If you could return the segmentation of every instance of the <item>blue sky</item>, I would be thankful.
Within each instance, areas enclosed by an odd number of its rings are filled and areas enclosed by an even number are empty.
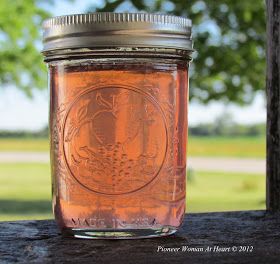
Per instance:
[[[32,100],[26,97],[23,93],[12,87],[5,89],[0,89],[0,129],[15,130],[19,129],[26,130],[37,130],[47,125],[48,119],[48,91],[34,91],[34,97]],[[266,118],[265,102],[263,96],[258,93],[254,101],[251,106],[241,107],[233,104],[227,105],[220,103],[211,103],[205,106],[195,102],[191,102],[189,109],[189,123],[192,125],[203,122],[209,122],[214,121],[216,117],[226,111],[232,114],[234,121],[245,124],[251,123],[264,122]],[[102,0],[93,1],[87,0],[77,1],[72,3],[65,1],[57,1],[54,7],[50,10],[55,16],[76,13],[83,13],[91,4],[102,5]]]

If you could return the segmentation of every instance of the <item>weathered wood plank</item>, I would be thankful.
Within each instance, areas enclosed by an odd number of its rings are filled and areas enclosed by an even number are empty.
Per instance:
[[[273,214],[263,211],[248,211],[244,212],[209,213],[201,214],[188,214],[180,231],[175,236],[153,239],[131,240],[121,240],[117,241],[107,240],[86,240],[63,238],[59,235],[54,221],[34,221],[0,222],[0,263],[99,263],[193,263],[275,263],[279,262],[280,252],[280,213]],[[231,248],[230,252],[182,252],[183,245],[192,248],[203,248],[204,251],[209,246],[213,248],[215,246]],[[254,246],[253,252],[232,252],[232,246]],[[176,248],[180,248],[179,252],[157,252],[158,246]]]
[[[280,38],[280,0],[266,0],[267,8],[267,78],[266,82],[267,100],[267,199],[266,197],[267,205],[267,209],[273,211],[280,211]]]

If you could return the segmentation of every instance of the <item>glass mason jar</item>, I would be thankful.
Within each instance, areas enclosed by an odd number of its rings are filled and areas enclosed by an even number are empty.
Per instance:
[[[162,236],[174,233],[182,223],[185,212],[188,84],[188,68],[192,53],[191,21],[185,18],[166,15],[139,13],[90,13],[92,14],[72,15],[52,18],[44,22],[44,46],[43,53],[49,69],[50,103],[50,132],[53,210],[62,234],[79,238],[136,238]]]

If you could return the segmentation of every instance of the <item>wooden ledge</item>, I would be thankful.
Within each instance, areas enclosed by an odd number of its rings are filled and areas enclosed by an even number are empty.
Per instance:
[[[280,255],[280,213],[271,214],[265,211],[242,211],[238,212],[227,212],[192,214],[186,215],[183,226],[177,234],[169,237],[137,240],[86,240],[62,238],[59,234],[54,220],[30,221],[0,222],[0,263],[12,263],[16,262],[25,263],[123,263],[213,263],[278,263]],[[247,246],[250,252],[239,252],[241,246]],[[211,252],[206,252],[207,247],[212,248]],[[216,252],[224,249],[225,252]]]

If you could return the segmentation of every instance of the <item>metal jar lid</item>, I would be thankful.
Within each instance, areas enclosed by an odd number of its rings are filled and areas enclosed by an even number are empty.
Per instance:
[[[159,14],[139,13],[91,13],[87,14],[81,14],[69,15],[51,18],[43,22],[43,53],[46,54],[53,51],[69,49],[94,48],[109,48],[113,47],[136,48],[168,48],[188,51],[192,51],[191,24],[191,20],[183,17]]]

